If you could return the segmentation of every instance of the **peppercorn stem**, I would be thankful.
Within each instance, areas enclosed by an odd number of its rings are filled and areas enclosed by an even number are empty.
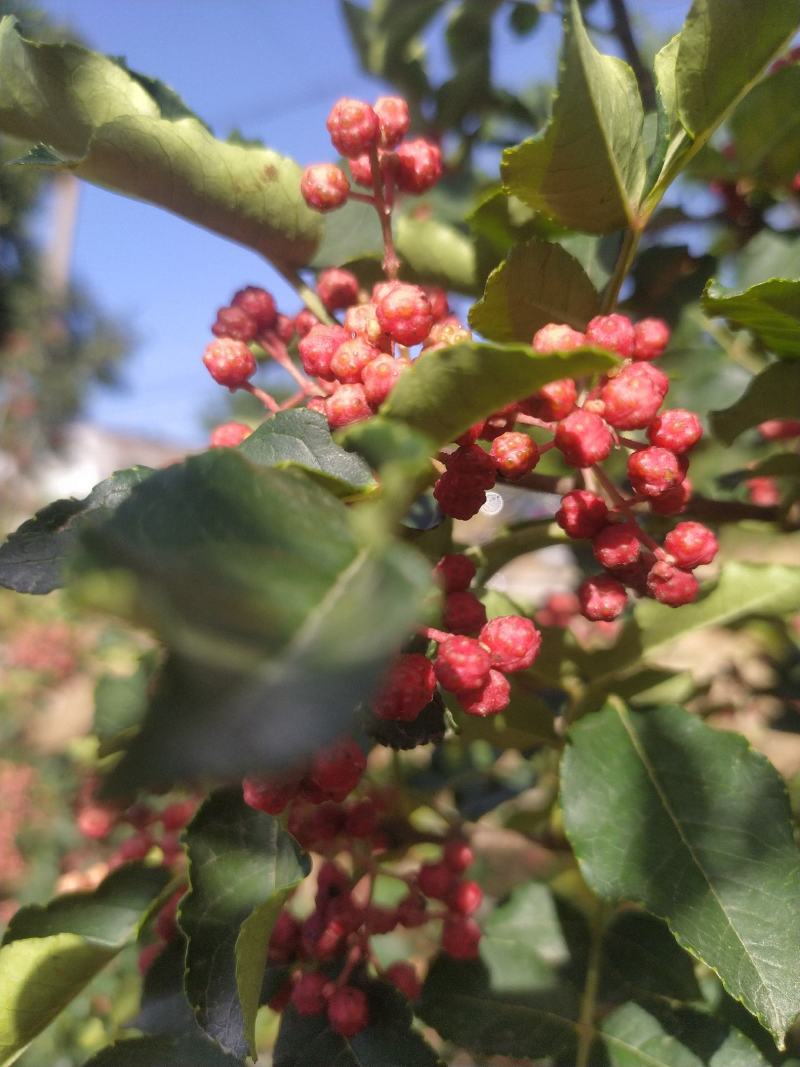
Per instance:
[[[384,247],[383,268],[388,280],[397,280],[400,265],[394,245],[391,220],[391,207],[386,198],[377,145],[370,148],[370,160],[373,183],[375,207],[379,217]]]

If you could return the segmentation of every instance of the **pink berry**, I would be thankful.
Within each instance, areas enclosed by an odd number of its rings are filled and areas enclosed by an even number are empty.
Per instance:
[[[610,621],[616,619],[623,611],[627,602],[627,594],[623,585],[613,577],[606,575],[599,575],[586,579],[579,588],[578,593],[582,614],[588,619],[595,621]]]
[[[327,977],[320,972],[312,971],[300,975],[291,992],[290,1002],[297,1012],[305,1017],[319,1014],[325,1010],[327,999],[325,995],[325,990],[328,983]]]
[[[350,190],[350,183],[345,173],[338,166],[328,163],[306,166],[301,179],[301,193],[308,206],[322,213],[340,208],[347,200]]]
[[[246,385],[256,370],[256,361],[247,345],[241,341],[225,338],[214,341],[207,345],[202,361],[216,382],[233,390]]]
[[[395,176],[398,188],[402,191],[417,195],[424,193],[433,187],[442,176],[442,163],[441,152],[437,145],[422,139],[402,143],[396,150],[395,169]]]
[[[372,406],[377,409],[387,399],[399,377],[411,365],[407,359],[395,358],[386,354],[381,354],[363,367],[361,378],[367,399]]]
[[[474,854],[468,843],[464,840],[460,838],[452,838],[446,842],[443,853],[443,860],[451,870],[457,873],[461,873],[467,869],[474,861]]]
[[[436,324],[454,325],[465,331],[465,329],[456,319],[448,321],[449,311],[449,306],[447,292],[439,286],[426,285],[421,287],[428,298],[433,316]]]
[[[489,655],[476,639],[464,636],[453,636],[444,641],[439,647],[434,667],[437,679],[443,687],[457,693],[463,690],[473,690],[483,686],[488,682],[491,662]]]
[[[382,298],[376,305],[377,317],[382,330],[400,344],[411,346],[421,343],[428,335],[433,324],[433,316],[430,303],[424,291],[418,286],[399,284]]]
[[[628,459],[627,470],[629,480],[635,492],[648,497],[656,497],[680,483],[685,476],[677,456],[669,450],[653,446],[633,453]]]
[[[380,351],[361,338],[349,338],[340,344],[331,359],[330,368],[332,374],[341,382],[345,384],[355,384],[360,382],[362,373],[365,367],[380,355]]]
[[[372,162],[369,153],[364,152],[347,160],[353,180],[359,185],[370,188],[373,186]],[[389,168],[389,164],[392,158],[390,154],[379,149],[379,160],[380,170],[385,173]]]
[[[248,806],[271,815],[277,815],[283,812],[288,804],[296,795],[297,787],[295,782],[288,780],[277,780],[247,778],[243,782],[243,799]]]
[[[243,310],[256,321],[259,330],[271,329],[276,325],[278,316],[275,301],[272,295],[261,287],[248,286],[236,292],[231,302],[232,306]]]
[[[303,308],[292,320],[293,328],[299,339],[305,337],[315,325],[320,325],[320,320],[307,308]]]
[[[327,380],[334,380],[334,375],[331,366],[332,359],[340,346],[349,339],[349,334],[341,327],[337,325],[330,326],[321,324],[316,324],[299,340],[298,349],[303,366],[307,374]]]
[[[349,98],[341,98],[333,105],[326,122],[332,143],[339,153],[348,158],[356,157],[377,144],[380,133],[380,125],[378,116],[373,109],[365,102]]]
[[[613,439],[610,430],[602,418],[595,413],[583,410],[576,410],[559,422],[555,434],[555,443],[569,465],[581,468],[589,467],[604,460],[609,454],[613,445]]]
[[[466,881],[458,884],[451,892],[447,899],[448,906],[452,912],[462,916],[470,916],[477,912],[483,900],[483,892],[476,881]]]
[[[391,667],[389,674],[380,692],[373,700],[373,709],[376,715],[384,720],[414,721],[432,699],[435,691],[436,681],[433,665],[423,654],[414,653],[400,656]]]
[[[217,313],[217,318],[211,328],[213,334],[219,338],[229,338],[240,341],[248,342],[253,340],[258,332],[258,325],[255,319],[240,307],[233,306],[220,308]]]
[[[690,411],[683,409],[669,409],[656,416],[648,428],[648,438],[652,445],[667,449],[677,454],[681,454],[690,451],[702,437],[702,426],[697,415]]]
[[[316,289],[319,296],[327,310],[331,312],[350,307],[357,302],[359,294],[359,281],[352,272],[338,268],[331,268],[321,272],[317,279]]]
[[[366,996],[362,990],[352,986],[345,985],[335,991],[328,1002],[327,1013],[329,1023],[332,1030],[344,1037],[352,1037],[365,1029],[368,1023],[368,1004]]]
[[[520,409],[532,416],[547,422],[560,421],[574,410],[577,399],[577,387],[574,380],[569,378],[555,380],[545,385],[537,392],[520,404]]]
[[[357,786],[366,767],[366,759],[362,750],[354,740],[346,738],[317,754],[314,758],[309,776],[314,784],[337,800],[342,800]]]
[[[419,998],[421,990],[421,984],[413,965],[404,961],[397,961],[388,967],[384,973],[386,980],[393,984],[408,1000],[413,1001]]]
[[[382,351],[387,352],[391,351],[391,340],[382,330],[378,321],[375,304],[370,302],[363,304],[355,305],[347,309],[344,318],[343,326],[350,336],[362,338]]]
[[[773,507],[778,505],[782,497],[776,480],[771,477],[756,477],[747,480],[745,484],[750,501],[754,504],[761,507]]]
[[[642,429],[648,426],[656,415],[663,399],[647,374],[628,373],[611,378],[603,387],[599,395],[604,405],[603,414],[606,421],[615,428],[623,430]]]
[[[448,316],[441,321],[435,321],[428,336],[423,343],[423,352],[426,353],[457,344],[463,341],[468,341],[472,339],[472,332],[453,317]],[[431,301],[433,315],[436,316],[435,302]],[[430,287],[425,287],[427,293]]]
[[[397,146],[410,128],[410,118],[408,105],[404,99],[396,96],[379,97],[373,106],[374,111],[378,117],[380,128],[380,143],[383,148],[391,149]]]
[[[664,544],[665,549],[674,559],[679,568],[692,571],[695,567],[711,563],[717,554],[719,546],[716,538],[712,531],[702,524],[694,521],[685,521],[677,524],[666,536]]]
[[[210,438],[210,448],[232,447],[236,447],[249,436],[252,431],[250,427],[242,423],[233,421],[217,426],[212,432]]]
[[[476,565],[465,555],[458,553],[443,555],[434,568],[434,575],[443,587],[446,593],[467,590],[476,575]]]
[[[501,434],[493,440],[490,451],[492,458],[499,473],[510,479],[522,477],[536,466],[540,457],[539,448],[531,437],[524,433],[512,431],[508,431]]]
[[[608,523],[608,507],[601,496],[586,490],[573,490],[563,496],[560,507],[555,516],[556,522],[570,537],[578,539],[591,538]]]
[[[786,440],[800,437],[800,420],[782,419],[773,419],[761,423],[758,427],[760,435],[766,440]]]
[[[510,701],[510,686],[506,676],[496,669],[490,669],[488,682],[481,688],[459,692],[457,696],[462,707],[467,714],[479,717],[485,717],[500,713],[507,707]]]
[[[442,862],[423,864],[417,874],[416,882],[419,889],[425,896],[432,899],[445,900],[449,895],[455,883],[456,875],[449,866]]]
[[[677,607],[693,602],[697,597],[699,590],[699,585],[694,575],[660,560],[651,568],[647,581],[647,587],[650,595],[660,602],[672,607]]]
[[[656,359],[663,353],[670,339],[670,330],[668,326],[663,320],[656,318],[646,318],[634,325],[635,343],[632,359],[639,361],[648,361]]]
[[[648,377],[656,391],[661,397],[663,401],[669,391],[670,384],[668,376],[660,369],[656,367],[651,363],[643,362],[630,364],[625,366],[618,372],[617,378],[627,375],[644,375]]]
[[[602,566],[611,569],[623,567],[636,563],[639,557],[641,545],[636,526],[632,523],[623,523],[606,526],[596,534],[592,540],[592,546],[595,557]]]
[[[540,648],[542,637],[539,631],[530,619],[514,615],[495,618],[488,622],[480,632],[479,641],[488,649],[492,666],[503,672],[513,672],[527,669],[535,660]]]
[[[573,350],[587,343],[585,335],[565,324],[550,323],[538,330],[533,337],[532,346],[537,353],[548,353]]]
[[[597,316],[588,323],[586,331],[586,339],[588,343],[614,352],[625,358],[632,358],[635,347],[635,334],[633,325],[629,317],[619,314]]]
[[[295,320],[285,314],[279,313],[275,325],[275,330],[280,340],[287,344],[292,340],[295,334]]]
[[[449,955],[458,960],[471,960],[478,958],[481,935],[480,929],[472,918],[454,917],[445,920],[442,933],[442,948]]]
[[[476,635],[486,622],[487,616],[485,607],[477,597],[468,590],[452,592],[446,595],[443,616],[444,627],[450,632],[458,634]]]
[[[372,410],[367,400],[363,386],[359,384],[344,384],[339,386],[331,396],[326,399],[325,410],[329,425],[333,430],[370,417]]]

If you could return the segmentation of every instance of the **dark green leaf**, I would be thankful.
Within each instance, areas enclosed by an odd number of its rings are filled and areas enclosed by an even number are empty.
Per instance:
[[[128,675],[105,674],[100,676],[95,686],[93,732],[97,737],[100,744],[100,755],[104,756],[119,750],[141,724],[147,708],[148,687],[154,671],[154,664],[150,657],[143,657],[135,671]]]
[[[680,119],[688,133],[695,140],[704,138],[722,121],[730,110],[748,91],[775,54],[783,48],[797,31],[800,23],[800,0],[763,0],[755,8],[750,0],[694,0],[680,35],[676,69],[676,90]]]
[[[701,994],[694,971],[694,965],[690,956],[680,948],[664,923],[646,912],[624,911],[617,915],[605,932],[603,954],[603,995],[616,999],[647,996],[677,1001],[700,1001]]]
[[[142,985],[140,1010],[130,1024],[134,1028],[150,1035],[186,1036],[199,1033],[193,1012],[187,1000],[184,990],[184,980],[186,945],[184,937],[176,937],[164,947],[145,973]]]
[[[742,433],[766,420],[777,418],[796,418],[800,407],[800,364],[786,362],[778,362],[768,367],[751,381],[744,393],[732,406],[722,411],[711,412],[712,427],[715,433],[724,444],[730,444]]]
[[[587,347],[564,353],[536,354],[527,345],[506,346],[465,342],[451,347],[423,354],[398,381],[382,412],[386,416],[402,420],[440,445],[450,442],[476,422],[485,418],[505,405],[529,395],[553,379],[605,372],[617,362],[609,353]],[[458,396],[459,404],[453,404],[453,396]]]
[[[731,118],[731,128],[734,137],[737,165],[742,173],[766,182],[788,185],[800,168],[800,118],[796,104],[800,96],[800,67],[792,64],[784,67],[758,84],[739,105]]]
[[[712,280],[705,289],[702,300],[703,309],[710,315],[724,317],[737,327],[748,329],[768,349],[780,356],[800,358],[800,281],[774,278],[743,291],[725,290]]]
[[[623,61],[597,52],[587,35],[576,0],[572,0],[570,25],[565,46],[552,120],[543,134],[504,152],[502,173],[506,189],[531,206],[570,227],[593,233],[606,233],[632,224],[645,182],[645,163],[642,140],[643,110],[633,72]]]
[[[90,603],[155,629],[172,651],[142,728],[112,776],[110,788],[125,792],[141,784],[210,775],[240,777],[297,761],[347,728],[356,706],[371,691],[386,663],[419,617],[421,601],[430,583],[429,567],[418,553],[403,545],[367,545],[355,531],[352,515],[343,504],[302,473],[254,466],[234,450],[212,450],[152,475],[112,517],[88,531],[75,569],[77,593]]]
[[[800,260],[800,239],[765,229],[754,237],[737,256],[736,267],[736,281],[739,288],[748,288],[772,278],[789,278],[796,274]]]
[[[136,1038],[121,1041],[103,1050],[90,1060],[84,1067],[245,1067],[244,1061],[224,1053],[216,1044],[199,1035],[173,1037],[169,1036]]]
[[[126,498],[134,487],[142,482],[151,472],[149,468],[135,467],[128,470],[117,472],[96,486],[84,500],[60,500],[50,504],[20,526],[0,547],[0,585],[19,592],[38,594],[48,593],[63,585],[65,561],[76,542],[80,529],[91,515],[92,521],[100,516],[92,513],[112,510]]]
[[[376,484],[371,469],[359,456],[347,451],[333,441],[326,420],[321,414],[303,409],[278,413],[261,424],[238,448],[251,462],[259,466],[278,467],[298,467],[318,478],[325,487],[341,497],[357,496],[375,490]]]
[[[562,799],[566,829],[588,884],[604,898],[639,900],[653,913],[667,920],[678,941],[718,973],[728,991],[745,1005],[780,1042],[800,1008],[800,988],[793,947],[800,937],[800,863],[793,837],[788,798],[780,778],[766,759],[752,751],[741,737],[713,730],[680,709],[667,707],[634,714],[616,700],[602,712],[586,717],[573,727],[562,767]]]
[[[0,69],[3,73],[0,94],[0,131],[22,139],[45,144],[50,151],[50,164],[58,157],[63,165],[89,181],[156,204],[253,249],[287,268],[303,265],[311,258],[322,233],[322,217],[306,207],[299,190],[301,171],[297,164],[267,149],[232,144],[214,138],[202,122],[184,108],[177,110],[175,93],[165,94],[155,81],[128,71],[114,60],[74,44],[37,44],[21,38],[11,16],[0,22]]]
[[[235,1056],[255,1055],[255,1017],[259,1006],[266,961],[266,948],[275,921],[290,891],[310,872],[310,861],[276,819],[246,806],[239,789],[214,793],[202,806],[187,829],[185,837],[189,861],[189,890],[179,908],[179,924],[187,939],[185,988],[188,1000],[195,1010],[197,1021],[206,1034]]]
[[[166,870],[128,864],[114,872],[91,894],[70,894],[58,898],[46,907],[30,906],[17,912],[6,931],[0,954],[0,1062],[4,1067],[13,1062],[28,1045],[136,935],[169,880]]]
[[[584,329],[589,319],[599,312],[600,302],[598,294],[579,262],[559,245],[535,239],[514,248],[506,260],[489,275],[483,297],[470,309],[469,324],[479,333],[493,341],[530,343],[535,332],[548,323],[566,323],[579,330]]]
[[[283,1012],[280,1031],[274,1052],[274,1067],[388,1067],[442,1067],[441,1062],[421,1036],[412,1027],[412,1015],[406,1000],[390,986],[380,982],[357,982],[368,996],[369,1026],[349,1040],[335,1033],[329,1028],[325,1015],[302,1017],[291,1006]]]

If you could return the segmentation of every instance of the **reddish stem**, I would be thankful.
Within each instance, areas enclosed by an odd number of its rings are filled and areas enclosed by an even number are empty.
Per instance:
[[[429,627],[421,627],[418,632],[424,637],[429,640],[432,640],[440,644],[453,636],[452,633],[445,632],[435,628]]]
[[[280,405],[270,394],[248,382],[241,387],[257,399],[273,414],[277,413],[280,409]]]
[[[378,214],[383,239],[384,251],[383,269],[388,279],[393,280],[398,279],[400,265],[394,245],[391,221],[391,206],[388,202],[385,194],[383,176],[377,146],[373,145],[370,149],[370,162],[373,181],[375,208]]]
[[[653,551],[656,556],[661,559],[664,555],[664,551],[660,545],[641,528],[635,515],[631,509],[629,501],[625,499],[614,484],[607,476],[598,465],[594,465],[591,469],[604,489],[609,495],[616,508],[632,523],[635,528],[637,536],[642,543]]]
[[[273,331],[265,331],[258,339],[262,346],[279,365],[288,372],[305,394],[313,396],[320,394],[314,385],[294,364],[283,341]]]

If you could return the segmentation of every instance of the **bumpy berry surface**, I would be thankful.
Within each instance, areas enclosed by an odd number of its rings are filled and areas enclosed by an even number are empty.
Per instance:
[[[679,523],[665,536],[664,548],[674,559],[678,567],[692,571],[695,567],[711,563],[716,556],[719,546],[716,538],[712,531],[699,522],[688,521]]]
[[[487,717],[501,712],[508,706],[510,699],[510,686],[506,677],[498,670],[492,668],[489,673],[489,679],[483,687],[477,689],[461,691],[457,695],[460,703],[466,713],[478,717]]]
[[[383,331],[400,344],[411,346],[421,343],[427,337],[434,322],[430,301],[422,288],[418,286],[398,284],[379,299],[376,305],[377,318]]]
[[[465,590],[452,592],[445,597],[443,620],[444,625],[448,631],[458,634],[476,635],[487,620],[486,608],[478,598],[471,592]]]
[[[642,429],[648,426],[656,415],[662,401],[662,397],[647,373],[638,374],[632,371],[613,378],[602,388],[600,396],[604,406],[603,415],[606,421],[615,428],[623,430]]]
[[[603,498],[587,490],[573,490],[563,496],[560,507],[555,516],[557,523],[571,538],[582,539],[591,538],[608,523],[608,508]]]
[[[424,655],[415,653],[403,655],[394,663],[386,680],[379,693],[373,700],[373,709],[376,715],[386,720],[413,721],[433,697],[436,685],[436,678],[433,665]]]
[[[581,468],[589,467],[606,459],[610,453],[613,445],[613,440],[610,430],[602,418],[595,413],[583,410],[575,410],[558,424],[555,434],[555,443],[569,465]]]
[[[532,341],[532,346],[536,352],[547,353],[561,351],[570,351],[587,343],[586,335],[565,324],[557,324],[553,323],[540,328],[535,334]]]
[[[357,302],[359,295],[359,285],[358,280],[352,272],[338,268],[331,268],[321,272],[317,279],[316,289],[319,296],[328,311],[333,312],[340,309],[346,309]]]
[[[203,357],[203,362],[216,382],[232,390],[245,386],[255,372],[257,367],[255,359],[245,342],[224,338],[212,341],[206,348]]]
[[[235,340],[246,342],[252,341],[257,335],[259,328],[256,319],[245,310],[236,306],[231,306],[218,309],[216,320],[211,328],[213,334],[219,338],[231,338]]]
[[[476,575],[476,566],[468,556],[458,553],[442,556],[434,568],[434,575],[442,585],[446,593],[450,593],[467,590]]]
[[[333,163],[312,164],[304,169],[301,181],[301,193],[309,207],[321,212],[334,210],[342,206],[347,200],[350,189],[350,183],[344,171]]]
[[[374,408],[378,408],[387,399],[399,377],[411,365],[407,359],[395,358],[385,354],[381,354],[368,363],[362,370],[361,377],[367,399]]]
[[[587,343],[615,352],[625,358],[633,357],[636,341],[634,328],[630,319],[623,315],[617,314],[596,316],[587,324],[586,333],[586,339]]]
[[[501,434],[493,440],[490,451],[491,456],[498,472],[510,479],[522,477],[536,466],[540,457],[539,449],[534,440],[526,434],[514,431],[508,431]]]
[[[366,1028],[369,1018],[367,998],[363,991],[355,987],[345,985],[335,991],[329,999],[327,1009],[328,1022],[333,1031],[345,1037],[352,1037],[359,1033]]]
[[[343,384],[337,388],[331,396],[325,401],[325,411],[330,427],[336,429],[370,417],[373,412],[368,402],[363,386],[359,384]]]
[[[653,445],[667,449],[677,454],[681,454],[689,451],[698,443],[702,436],[702,425],[697,415],[685,409],[668,409],[655,417],[648,429],[648,439]]]
[[[479,641],[488,649],[492,666],[504,672],[513,672],[527,669],[535,660],[541,645],[541,634],[531,620],[518,616],[502,616],[489,621],[480,632]]]
[[[405,192],[419,195],[429,190],[438,182],[442,175],[442,163],[441,152],[437,145],[423,139],[402,143],[396,150],[395,178],[399,189]]]
[[[402,97],[392,96],[378,98],[372,108],[378,117],[380,130],[380,143],[383,148],[390,149],[395,148],[407,133],[410,127],[410,116],[407,102]]]
[[[435,664],[435,671],[437,679],[444,688],[456,693],[466,690],[474,690],[482,687],[488,682],[491,663],[489,654],[476,639],[464,636],[454,636],[445,641],[439,646]]]
[[[247,286],[234,294],[230,305],[241,309],[253,318],[260,330],[272,329],[276,325],[278,316],[275,300],[271,294],[262,288],[254,286]]]
[[[593,621],[610,621],[616,619],[623,611],[627,602],[627,593],[624,586],[613,577],[606,575],[599,575],[585,579],[577,591],[582,614],[587,618]]]
[[[549,383],[521,404],[522,410],[534,417],[547,422],[554,422],[563,419],[572,412],[575,407],[577,399],[577,388],[574,379],[559,379]]]
[[[647,587],[650,595],[660,602],[672,607],[678,607],[693,602],[697,597],[699,590],[699,585],[696,579],[691,573],[663,562],[657,562],[650,571],[647,581]]]
[[[656,318],[645,318],[634,325],[635,342],[632,358],[638,361],[648,361],[658,358],[664,351],[670,339],[670,332],[669,327],[663,320]]]
[[[667,449],[654,446],[633,453],[628,459],[628,477],[635,492],[647,497],[657,497],[683,481],[684,473],[676,455]]]
[[[641,548],[641,542],[635,525],[631,523],[624,523],[605,526],[592,538],[592,546],[595,557],[602,566],[612,569],[628,566],[634,563],[638,560]]]
[[[331,326],[318,324],[313,326],[299,341],[298,348],[303,367],[307,374],[330,381],[334,380],[334,375],[331,369],[331,362],[335,353],[342,344],[349,339],[349,333],[338,325]]]
[[[340,382],[346,384],[355,384],[360,382],[364,368],[381,354],[379,350],[361,338],[356,337],[344,341],[336,350],[331,359],[330,368],[332,375]]]
[[[350,158],[356,157],[378,143],[380,132],[380,122],[377,114],[367,103],[350,98],[342,98],[333,105],[326,122],[333,145],[341,155]]]

